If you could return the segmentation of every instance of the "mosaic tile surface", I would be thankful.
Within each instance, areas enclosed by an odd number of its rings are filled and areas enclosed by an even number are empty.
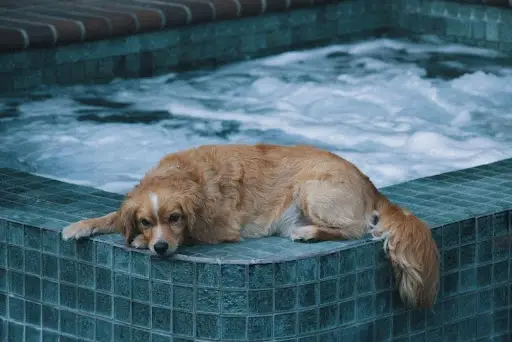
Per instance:
[[[118,236],[74,242],[61,241],[59,231],[62,226],[78,218],[105,213],[116,208],[122,196],[84,187],[63,183],[8,169],[0,169],[0,326],[8,341],[54,341],[58,340],[107,341],[412,341],[510,341],[512,310],[512,226],[512,159],[487,165],[417,180],[382,189],[392,199],[416,211],[433,226],[434,236],[442,252],[442,278],[440,294],[434,310],[405,310],[394,289],[390,267],[383,255],[381,243],[366,241],[346,243],[292,244],[275,237],[236,245],[212,247],[198,251],[194,248],[182,250],[180,257],[162,260],[120,245]],[[253,258],[241,258],[250,253],[256,253]]]

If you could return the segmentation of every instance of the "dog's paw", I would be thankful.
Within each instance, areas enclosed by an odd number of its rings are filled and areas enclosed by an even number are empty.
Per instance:
[[[312,225],[308,226],[305,226],[294,229],[290,234],[290,237],[292,241],[311,241],[315,239],[317,234],[317,227]]]
[[[71,224],[63,229],[61,233],[63,240],[78,239],[85,237],[88,237],[94,234],[95,228],[88,223],[84,220],[82,220]]]
[[[148,247],[148,242],[142,234],[140,234],[131,242],[131,246],[134,248],[139,249],[144,249]]]

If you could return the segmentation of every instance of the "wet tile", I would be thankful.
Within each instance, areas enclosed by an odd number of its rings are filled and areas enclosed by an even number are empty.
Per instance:
[[[256,264],[249,266],[249,287],[255,289],[268,288],[272,288],[274,283],[274,264]]]
[[[131,305],[130,300],[120,297],[114,297],[114,319],[128,324],[131,323]]]
[[[173,307],[179,309],[189,310],[193,310],[194,305],[194,291],[193,287],[181,286],[172,286],[173,298]]]
[[[221,304],[222,312],[229,313],[247,313],[248,311],[249,300],[247,291],[232,291],[226,290],[222,292],[222,300]]]
[[[272,290],[251,290],[248,294],[249,313],[263,314],[272,312],[274,299]]]
[[[275,284],[276,286],[292,284],[296,283],[297,275],[297,262],[293,261],[278,263],[275,264]]]
[[[197,277],[196,282],[198,286],[206,286],[215,287],[219,285],[220,281],[220,265],[214,264],[204,264],[198,263],[196,265]]]
[[[215,315],[203,314],[197,314],[196,321],[196,337],[204,339],[213,339],[218,340],[220,337],[220,332],[221,328],[220,321],[220,317]]]
[[[95,336],[95,318],[89,316],[81,315],[77,315],[77,336],[82,338],[87,339],[93,340]]]
[[[308,258],[306,259],[301,259],[297,261],[297,278],[298,282],[307,282],[317,280],[319,275],[318,264],[318,258]]]
[[[142,253],[136,252],[132,252],[131,255],[131,270],[132,274],[142,277],[148,277],[150,272],[150,260],[148,255]]]
[[[134,325],[139,326],[146,328],[150,328],[150,324],[151,310],[149,305],[136,302],[132,302],[131,304],[132,308],[131,307],[132,315],[132,321]]]
[[[171,310],[163,308],[152,307],[152,329],[169,332],[170,330],[171,332]]]
[[[95,310],[96,314],[106,317],[111,317],[113,313],[113,300],[111,295],[97,292],[95,294]]]
[[[149,302],[150,298],[150,284],[149,280],[144,279],[135,277],[132,277],[131,282],[132,280],[132,291],[131,289],[132,295],[134,300],[145,302]],[[170,286],[167,282],[166,284],[170,287]]]
[[[221,317],[221,340],[242,340],[246,338],[247,326],[246,317]]]
[[[241,265],[221,265],[221,286],[227,288],[241,288],[246,287],[247,280],[246,271],[246,267]]]
[[[176,334],[192,337],[193,333],[193,317],[192,313],[174,310],[172,317],[173,333]]]
[[[164,306],[171,306],[172,302],[172,286],[168,283],[155,281],[151,283],[151,290],[152,300],[153,304]]]

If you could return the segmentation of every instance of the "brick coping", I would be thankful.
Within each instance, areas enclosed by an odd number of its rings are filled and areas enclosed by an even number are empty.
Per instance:
[[[32,48],[49,48],[63,45],[164,30],[189,25],[261,15],[265,13],[278,12],[340,2],[344,0],[168,0],[164,1],[148,0],[92,0],[88,1],[76,0],[67,1],[57,0],[4,0],[0,5],[0,52],[10,52]]]
[[[35,48],[50,48],[65,45],[158,31],[203,23],[235,19],[316,6],[339,3],[345,0],[159,0],[88,0],[5,0],[0,3],[0,53],[11,52]],[[442,0],[446,2],[454,2],[470,4],[480,4],[499,7],[512,7],[512,0]],[[406,6],[420,5],[421,0],[411,0]],[[386,2],[391,6],[392,0]]]

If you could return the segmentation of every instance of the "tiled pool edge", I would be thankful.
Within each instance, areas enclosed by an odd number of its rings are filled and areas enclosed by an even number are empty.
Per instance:
[[[432,230],[442,251],[443,271],[441,294],[434,313],[422,310],[403,310],[392,288],[389,265],[382,255],[381,242],[371,242],[348,246],[340,251],[295,261],[252,264],[248,261],[235,264],[189,262],[181,260],[156,260],[143,253],[122,248],[117,239],[84,240],[78,243],[61,241],[55,221],[47,220],[46,229],[36,227],[28,212],[11,210],[10,216],[5,209],[12,197],[1,190],[0,231],[0,318],[10,337],[47,336],[49,341],[58,334],[70,338],[92,340],[91,331],[100,341],[109,340],[104,334],[116,337],[115,341],[129,341],[125,336],[131,336],[133,341],[148,341],[147,336],[163,337],[172,334],[174,341],[259,341],[337,341],[340,335],[348,341],[420,341],[424,338],[435,341],[442,339],[472,341],[477,337],[505,341],[510,337],[512,314],[512,256],[511,252],[512,186],[512,158],[498,163],[417,180],[383,189],[396,202],[407,203],[424,217],[428,217],[429,200],[434,204],[436,196],[454,196],[451,204],[466,205],[467,214],[451,219],[444,217],[443,225]],[[444,182],[447,188],[429,193],[423,191],[434,182]],[[4,178],[1,184],[12,190],[24,184]],[[49,181],[53,188],[58,184],[67,189],[81,188],[70,184]],[[39,179],[28,174],[19,173],[30,185]],[[479,209],[473,205],[481,202],[488,198],[487,207]],[[113,205],[106,196],[103,204]],[[63,204],[72,209],[73,201]],[[53,201],[65,202],[56,196]]]
[[[512,9],[496,7],[482,4],[470,4],[448,1],[434,0],[430,1],[418,0],[393,0],[391,21],[395,29],[420,34],[435,34],[446,40],[481,47],[496,49],[508,54],[512,53]]]

